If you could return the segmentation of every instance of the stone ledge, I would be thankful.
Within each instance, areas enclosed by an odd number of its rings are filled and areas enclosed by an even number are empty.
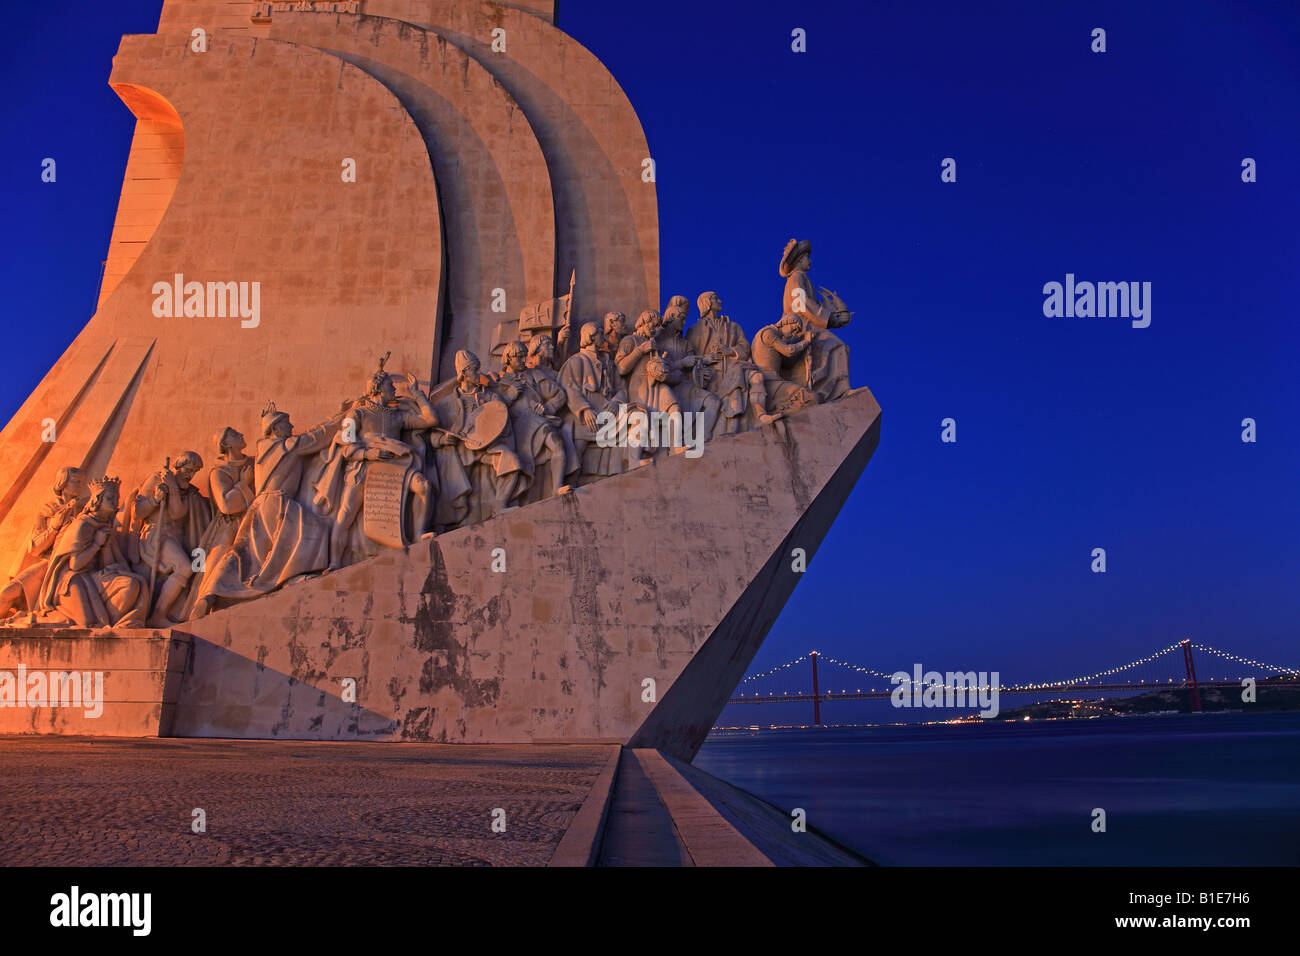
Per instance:
[[[0,632],[0,734],[46,734],[109,737],[154,737],[170,735],[192,644],[188,636],[167,631],[64,628],[13,628]],[[77,674],[76,692],[69,682],[51,680],[51,675]],[[90,674],[94,683],[90,693],[83,691],[83,681]],[[35,686],[30,680],[40,674]]]

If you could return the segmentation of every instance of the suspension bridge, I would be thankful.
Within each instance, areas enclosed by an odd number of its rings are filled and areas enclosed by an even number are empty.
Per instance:
[[[740,686],[768,681],[767,692],[741,693],[729,699],[728,704],[763,704],[812,702],[815,724],[820,726],[822,703],[887,699],[905,689],[906,693],[934,687],[943,692],[960,692],[961,699],[974,701],[981,690],[987,693],[996,688],[998,695],[1034,695],[1082,691],[1187,690],[1193,711],[1201,711],[1201,690],[1216,687],[1240,689],[1245,678],[1268,679],[1270,685],[1300,686],[1300,669],[1271,665],[1186,639],[1127,663],[1082,676],[1052,681],[1002,684],[986,674],[899,671],[892,674],[842,661],[814,651],[742,680]],[[818,664],[839,669],[831,672],[831,678],[853,674],[883,681],[888,685],[823,690],[823,678]],[[811,690],[774,692],[769,684],[806,661],[811,679]],[[1209,675],[1203,662],[1203,676],[1197,679],[1196,652],[1217,671],[1235,668],[1235,676]],[[1170,677],[1170,667],[1178,672]]]

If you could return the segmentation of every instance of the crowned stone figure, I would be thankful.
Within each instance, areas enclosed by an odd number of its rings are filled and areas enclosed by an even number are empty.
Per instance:
[[[91,482],[89,499],[81,513],[63,529],[53,547],[40,593],[39,606],[43,619],[52,623],[69,623],[84,627],[140,628],[145,626],[149,602],[148,583],[142,576],[132,571],[114,528],[120,500],[120,484],[117,478],[103,477]]]

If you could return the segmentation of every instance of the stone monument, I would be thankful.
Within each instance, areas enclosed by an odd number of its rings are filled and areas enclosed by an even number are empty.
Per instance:
[[[131,718],[103,732],[139,733],[141,706],[154,706],[160,732],[197,736],[513,743],[533,741],[614,741],[690,759],[720,712],[876,447],[881,411],[868,390],[850,388],[844,301],[810,282],[811,241],[790,239],[779,259],[785,294],[746,327],[722,314],[722,290],[660,299],[656,186],[640,175],[649,149],[633,108],[597,59],[556,27],[550,0],[354,0],[338,2],[166,0],[156,34],[124,37],[108,81],[137,119],[97,312],[0,434],[0,555],[10,574],[0,598],[4,655],[30,663],[109,653],[112,635],[164,644],[182,663],[148,659],[156,699],[107,694],[106,709],[131,706]],[[18,729],[57,732],[71,725],[35,716]]]

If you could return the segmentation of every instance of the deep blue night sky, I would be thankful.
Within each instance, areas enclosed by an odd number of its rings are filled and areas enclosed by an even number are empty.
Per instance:
[[[780,315],[779,251],[793,235],[814,241],[812,280],[837,290],[857,313],[847,330],[855,385],[869,385],[885,411],[880,448],[754,664],[759,670],[813,649],[874,667],[999,670],[1004,680],[1064,677],[1121,663],[1186,637],[1275,664],[1300,661],[1300,531],[1296,309],[1300,298],[1300,6],[1287,3],[818,3],[561,0],[560,25],[605,62],[639,112],[658,170],[663,297],[717,289],[727,312],[751,333]],[[91,315],[134,122],[105,81],[121,34],[154,32],[160,0],[13,5],[3,36],[5,210],[0,272],[7,332],[0,409],[11,415]],[[1070,272],[1080,280],[1152,282],[1152,325],[1139,330],[1122,319],[1044,318],[1042,286]],[[40,161],[58,159],[58,183],[40,183]],[[956,419],[958,443],[940,443],[940,419]],[[1090,573],[1093,547],[1106,548],[1108,573]],[[942,158],[956,158],[958,182],[940,183]],[[1242,418],[1257,419],[1258,443],[1241,442]],[[1242,158],[1257,160],[1259,182],[1241,182]],[[1107,30],[1107,53],[1090,52],[1092,28]],[[806,29],[808,53],[790,51],[793,28]]]

